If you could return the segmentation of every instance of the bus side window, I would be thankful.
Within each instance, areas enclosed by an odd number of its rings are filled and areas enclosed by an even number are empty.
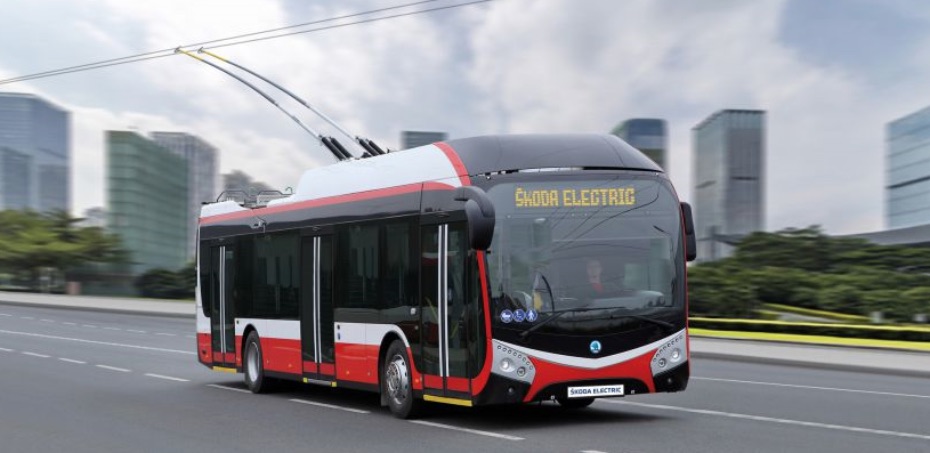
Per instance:
[[[200,267],[199,272],[202,309],[203,315],[210,318],[212,314],[212,304],[213,286],[212,282],[213,270],[211,264],[213,262],[211,258],[211,250],[208,244],[205,242],[200,244],[200,252],[199,263]]]

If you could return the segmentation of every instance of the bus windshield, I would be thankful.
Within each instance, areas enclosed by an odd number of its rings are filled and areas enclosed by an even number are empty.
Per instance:
[[[513,334],[586,334],[612,332],[645,324],[683,328],[683,322],[672,324],[661,319],[677,319],[684,307],[683,268],[679,204],[667,181],[653,174],[645,175],[599,173],[595,176],[567,175],[541,172],[534,175],[514,175],[491,186],[488,192],[495,205],[497,221],[488,260],[495,332],[509,331]]]

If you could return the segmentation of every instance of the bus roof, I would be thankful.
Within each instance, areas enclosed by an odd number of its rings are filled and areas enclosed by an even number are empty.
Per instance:
[[[594,134],[533,134],[483,136],[451,140],[362,159],[340,162],[308,170],[302,176],[293,195],[267,202],[269,208],[282,205],[427,182],[433,182],[454,188],[470,184],[470,176],[506,171],[563,168],[629,169],[662,172],[661,168],[642,153],[615,136]],[[201,217],[208,217],[246,210],[233,201],[203,206]]]

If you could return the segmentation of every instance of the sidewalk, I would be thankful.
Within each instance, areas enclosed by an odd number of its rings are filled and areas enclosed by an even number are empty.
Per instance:
[[[0,291],[0,304],[55,308],[65,308],[98,311],[118,312],[132,314],[142,314],[177,317],[194,317],[194,302],[189,300],[168,300],[94,296],[77,296],[31,293],[9,292]]]
[[[930,377],[930,353],[874,349],[839,346],[823,346],[749,340],[716,339],[696,337],[692,337],[690,342],[691,354],[695,359],[708,358],[757,363],[768,363],[828,369],[922,377]]]
[[[758,363],[768,363],[807,367],[925,377],[930,377],[930,353],[848,347],[807,345],[749,340],[714,339],[692,336],[690,344],[692,356],[698,360],[705,358]],[[57,308],[64,308],[192,318],[194,313],[194,305],[192,301],[86,296],[74,296],[8,292],[0,292],[0,304]]]

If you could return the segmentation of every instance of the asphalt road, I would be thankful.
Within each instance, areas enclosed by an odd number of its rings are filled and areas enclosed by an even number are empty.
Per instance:
[[[930,383],[929,379],[713,360],[696,360],[689,389],[683,393],[600,400],[587,410],[565,411],[554,404],[472,409],[436,406],[418,421],[395,420],[373,394],[295,384],[269,395],[251,395],[242,386],[240,375],[211,372],[196,362],[193,320],[187,319],[0,305],[0,452],[150,452],[365,451],[444,452],[466,451],[649,452],[773,452],[796,451],[837,452],[930,452]]]

